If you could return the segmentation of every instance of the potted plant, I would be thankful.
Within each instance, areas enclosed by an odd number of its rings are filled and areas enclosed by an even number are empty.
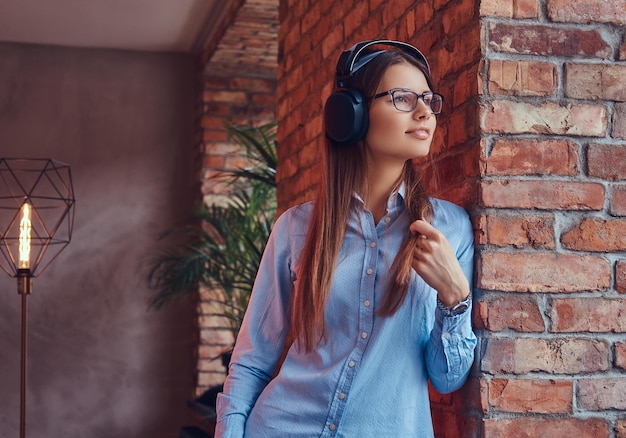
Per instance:
[[[234,142],[240,146],[244,157],[249,165],[244,168],[221,168],[217,177],[227,179],[231,190],[224,203],[201,206],[190,224],[167,231],[161,237],[175,243],[164,248],[152,261],[148,276],[148,284],[155,292],[150,301],[150,307],[158,309],[174,299],[196,293],[201,286],[206,289],[203,299],[213,304],[216,310],[213,316],[221,316],[228,320],[235,340],[240,328],[265,246],[275,220],[276,204],[276,182],[275,177],[277,161],[275,139],[276,124],[272,122],[258,127],[231,125],[226,128]],[[214,407],[216,393],[220,391],[222,387],[214,387],[190,404],[199,412],[205,404],[211,405],[209,411]],[[229,351],[222,355],[222,362],[227,366],[230,355]],[[204,411],[202,415],[211,416]]]

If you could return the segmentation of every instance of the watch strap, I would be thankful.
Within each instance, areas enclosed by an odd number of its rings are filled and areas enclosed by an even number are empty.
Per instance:
[[[447,307],[440,301],[437,296],[437,306],[442,312],[446,316],[456,316],[461,314],[468,310],[470,306],[471,302],[471,292],[467,298],[460,301],[451,307]]]

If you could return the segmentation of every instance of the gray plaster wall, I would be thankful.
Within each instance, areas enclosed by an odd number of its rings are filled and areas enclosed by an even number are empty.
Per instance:
[[[192,418],[186,403],[193,395],[193,309],[191,303],[184,300],[158,311],[148,309],[149,290],[146,285],[147,260],[157,251],[157,234],[190,216],[193,200],[194,63],[187,55],[34,46],[0,43],[0,157],[51,158],[70,164],[76,197],[75,225],[71,243],[42,274],[33,280],[33,293],[28,298],[29,343],[28,348],[27,434],[29,438],[117,437],[132,438],[173,437]],[[21,299],[16,291],[16,280],[0,272],[0,438],[19,436],[20,328]]]

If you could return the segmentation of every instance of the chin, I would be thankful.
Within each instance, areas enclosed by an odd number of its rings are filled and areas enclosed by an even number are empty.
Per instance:
[[[412,159],[421,159],[425,158],[429,155],[430,149],[429,145],[425,147],[421,147],[416,149],[413,154]]]

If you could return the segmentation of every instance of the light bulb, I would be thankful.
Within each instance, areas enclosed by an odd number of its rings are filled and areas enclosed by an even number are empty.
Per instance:
[[[31,206],[26,202],[22,205],[21,212],[19,244],[19,269],[30,269],[31,234]]]

